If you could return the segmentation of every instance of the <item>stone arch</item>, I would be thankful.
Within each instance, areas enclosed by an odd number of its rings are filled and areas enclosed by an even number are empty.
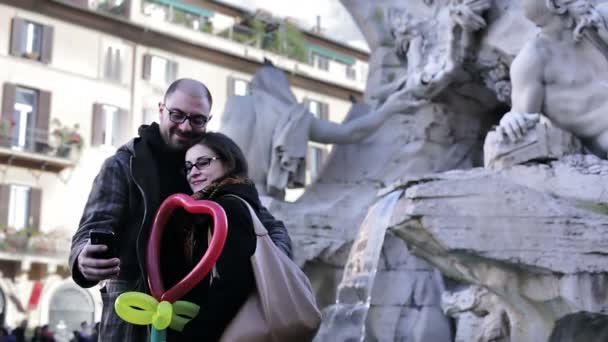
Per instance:
[[[51,329],[61,334],[68,334],[70,337],[71,331],[80,329],[80,322],[85,321],[90,324],[94,322],[96,308],[94,299],[90,292],[81,288],[70,280],[56,285],[53,291],[49,291],[48,304],[45,311],[48,312],[48,324]]]

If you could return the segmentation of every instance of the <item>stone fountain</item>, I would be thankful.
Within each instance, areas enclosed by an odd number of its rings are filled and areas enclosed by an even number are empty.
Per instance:
[[[577,312],[585,311],[590,319],[601,321],[608,306],[608,185],[608,120],[603,113],[608,112],[608,9],[603,1],[581,0],[341,0],[360,28],[371,50],[369,75],[363,103],[354,104],[343,125],[331,125],[312,118],[283,83],[280,71],[267,69],[254,77],[252,96],[230,98],[222,128],[248,151],[256,183],[270,210],[286,223],[294,242],[296,260],[310,277],[325,320],[315,341],[404,341],[411,342],[576,341],[576,333],[594,330],[593,337],[602,338]],[[308,140],[336,144],[318,178],[294,204],[282,201],[284,188],[298,183]],[[275,119],[250,133],[242,131],[242,111],[250,111],[246,117],[273,115]],[[269,138],[259,145],[255,134]],[[276,82],[282,91],[271,89]]]

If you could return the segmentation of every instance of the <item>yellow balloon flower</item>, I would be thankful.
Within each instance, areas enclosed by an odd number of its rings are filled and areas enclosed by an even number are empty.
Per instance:
[[[200,307],[196,304],[184,301],[177,301],[173,304],[166,301],[159,302],[153,297],[147,294],[139,292],[127,292],[120,295],[115,302],[115,310],[120,317],[127,322],[137,325],[151,325],[158,330],[163,330],[170,326],[173,330],[182,331],[186,323],[195,317],[198,313]]]

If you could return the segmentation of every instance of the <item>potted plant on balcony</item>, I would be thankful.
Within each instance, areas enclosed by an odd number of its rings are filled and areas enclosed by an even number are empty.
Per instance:
[[[53,119],[53,124],[57,127],[53,130],[52,134],[57,140],[56,155],[65,158],[69,157],[74,148],[78,151],[80,151],[83,145],[83,141],[82,137],[78,131],[79,129],[79,125],[75,124],[71,127],[62,124],[58,118]]]

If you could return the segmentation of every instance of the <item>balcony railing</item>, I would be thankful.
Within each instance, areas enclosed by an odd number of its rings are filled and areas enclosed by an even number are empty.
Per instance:
[[[0,163],[31,168],[39,168],[55,172],[61,171],[65,168],[74,165],[77,154],[77,149],[75,145],[71,144],[62,143],[56,139],[52,139],[48,130],[44,130],[28,128],[22,132],[16,127],[3,127],[0,124]]]
[[[0,253],[6,253],[17,256],[22,255],[32,255],[56,258],[65,258],[69,253],[71,245],[71,238],[54,232],[47,233],[43,234],[35,232],[16,231],[6,228],[0,230]]]

